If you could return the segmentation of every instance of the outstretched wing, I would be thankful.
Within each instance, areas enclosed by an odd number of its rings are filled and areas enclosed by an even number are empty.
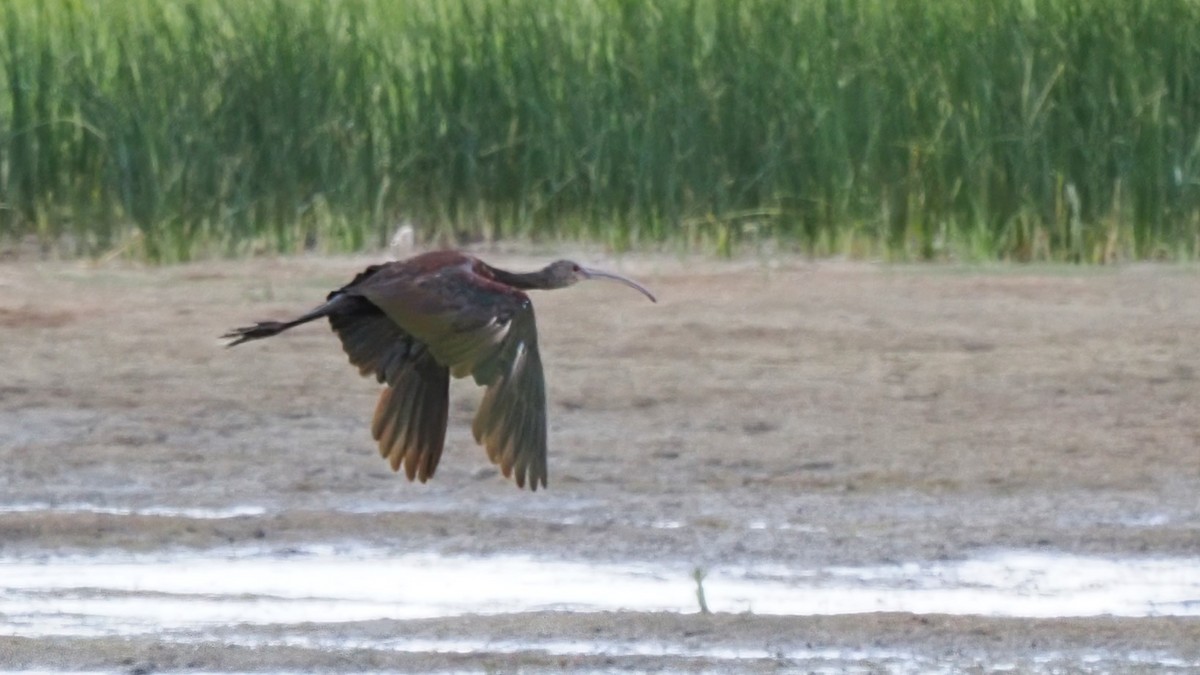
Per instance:
[[[487,388],[473,425],[475,439],[484,446],[491,461],[523,488],[527,482],[533,490],[547,484],[547,439],[544,377],[537,345],[536,326],[531,302],[525,294],[476,275],[469,265],[446,266],[425,275],[410,275],[402,268],[376,275],[350,291],[359,294],[383,311],[392,323],[423,344],[436,361],[456,377],[472,376],[477,383]]]
[[[372,435],[378,442],[381,456],[388,460],[393,470],[398,470],[402,461],[408,478],[424,482],[434,474],[442,453],[447,425],[449,380],[449,372],[422,349],[380,394],[372,425]]]
[[[484,446],[491,461],[499,465],[505,477],[514,475],[517,485],[523,487],[527,479],[534,492],[540,483],[545,488],[547,477],[547,446],[546,401],[543,371],[536,340],[536,328],[532,307],[528,306],[510,320],[510,326],[498,349],[477,364],[473,373],[477,382],[488,386],[472,426],[475,440]]]
[[[403,464],[407,477],[425,482],[435,473],[444,445],[448,413],[449,371],[440,365],[422,344],[404,331],[377,307],[364,298],[341,289],[330,296],[341,298],[334,313],[329,314],[330,324],[339,337],[351,363],[364,375],[374,375],[378,381],[387,385],[381,393],[376,409],[372,426],[373,437],[378,441],[380,453],[396,471]],[[368,269],[347,287],[352,286],[374,270]]]

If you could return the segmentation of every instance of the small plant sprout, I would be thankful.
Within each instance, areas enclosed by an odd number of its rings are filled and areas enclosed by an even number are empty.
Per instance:
[[[692,576],[696,583],[696,595],[701,614],[707,615],[711,613],[707,605],[703,583],[706,576],[706,572],[701,566],[696,566],[693,570]]]

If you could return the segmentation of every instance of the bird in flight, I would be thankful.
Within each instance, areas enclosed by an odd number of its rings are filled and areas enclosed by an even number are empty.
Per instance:
[[[447,424],[449,379],[469,376],[486,389],[472,426],[474,439],[486,449],[489,459],[522,488],[528,483],[533,491],[547,484],[547,437],[545,387],[532,304],[524,290],[564,288],[586,279],[610,279],[627,285],[656,301],[648,289],[629,278],[560,260],[532,273],[515,273],[495,268],[472,256],[456,251],[436,251],[397,261],[367,267],[348,284],[330,293],[325,303],[289,322],[266,321],[227,332],[228,347],[276,335],[295,326],[326,317],[352,363],[364,376],[373,375],[385,385],[375,409],[371,433],[395,472],[403,464],[407,478],[424,482],[434,474],[443,449]]]

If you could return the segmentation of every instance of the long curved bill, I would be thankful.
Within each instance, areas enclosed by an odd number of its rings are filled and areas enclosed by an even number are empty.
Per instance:
[[[614,280],[637,290],[643,294],[653,302],[657,302],[655,296],[645,287],[629,278],[613,273],[588,268],[580,267],[587,279],[594,279],[598,278]]]

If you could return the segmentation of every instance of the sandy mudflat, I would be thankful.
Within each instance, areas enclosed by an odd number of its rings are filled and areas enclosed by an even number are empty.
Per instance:
[[[96,556],[195,555],[252,548],[280,554],[322,545],[455,557],[513,556],[610,564],[633,561],[687,571],[769,567],[794,571],[962,560],[1008,551],[1102,559],[1188,559],[1200,554],[1200,273],[1190,268],[1139,265],[1119,268],[885,266],[783,259],[724,262],[641,255],[615,261],[583,252],[580,261],[633,274],[660,295],[656,306],[621,286],[595,283],[534,296],[549,392],[550,489],[532,495],[503,480],[470,438],[469,425],[481,391],[466,382],[454,382],[446,453],[433,481],[415,485],[392,473],[375,453],[368,429],[378,385],[356,375],[326,326],[310,325],[272,340],[225,351],[216,337],[230,327],[305,311],[374,258],[310,258],[206,263],[164,268],[26,261],[0,263],[0,562]],[[835,616],[764,616],[748,608],[709,615],[670,612],[542,611],[326,623],[303,620],[172,635],[97,627],[91,636],[14,623],[14,594],[0,595],[0,669],[279,671],[578,670],[953,672],[1187,672],[1200,668],[1200,618],[1194,616],[1041,618],[884,612]],[[553,256],[483,254],[501,267],[530,269]],[[60,588],[44,597],[78,597]]]

